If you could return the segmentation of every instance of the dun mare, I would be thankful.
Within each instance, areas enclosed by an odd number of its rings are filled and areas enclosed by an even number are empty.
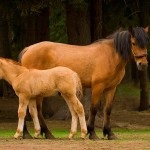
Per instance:
[[[64,67],[56,67],[51,69],[43,70],[32,69],[28,69],[20,65],[16,62],[9,59],[0,58],[0,79],[3,79],[9,82],[12,86],[15,91],[16,95],[19,97],[18,118],[19,116],[18,127],[16,133],[14,136],[15,138],[19,138],[22,134],[24,124],[24,120],[26,113],[27,106],[29,106],[29,111],[33,120],[34,123],[35,133],[34,137],[37,138],[40,134],[41,133],[40,128],[40,124],[38,118],[36,102],[36,100],[41,103],[42,103],[43,97],[45,97],[53,95],[59,92],[65,100],[68,105],[69,108],[72,116],[71,131],[70,130],[69,138],[73,138],[77,131],[77,128],[78,116],[81,128],[81,138],[85,138],[87,133],[87,129],[86,124],[84,111],[83,106],[77,97],[81,97],[82,95],[82,87],[81,82],[78,76],[75,72],[68,68]]]
[[[91,87],[92,93],[91,103],[88,121],[87,126],[90,139],[98,139],[94,129],[95,118],[98,108],[100,102],[100,98],[103,93],[105,96],[105,105],[103,111],[104,116],[103,125],[103,134],[109,139],[115,139],[116,137],[111,129],[110,121],[110,117],[112,106],[112,104],[117,85],[119,84],[124,76],[125,72],[125,67],[129,59],[132,57],[134,58],[136,63],[139,70],[143,70],[148,65],[147,58],[147,46],[149,42],[149,38],[147,33],[150,27],[142,28],[143,27],[138,27],[132,28],[131,26],[128,30],[124,31],[118,31],[106,38],[98,41],[89,45],[83,46],[72,45],[59,43],[50,42],[46,41],[35,44],[25,48],[20,54],[20,60],[22,65],[28,68],[32,68],[43,69],[52,68],[58,66],[64,66],[69,68],[77,72],[79,76],[84,87]],[[53,138],[45,123],[41,112],[42,108],[42,104],[38,104],[39,117],[41,124],[42,131],[45,133],[45,138]],[[23,133],[27,133],[27,131]]]

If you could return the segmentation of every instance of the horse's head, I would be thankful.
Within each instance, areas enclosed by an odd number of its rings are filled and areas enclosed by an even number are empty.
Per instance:
[[[131,44],[131,49],[132,53],[137,65],[138,69],[138,70],[142,70],[146,69],[148,65],[147,56],[147,47],[149,42],[149,38],[147,33],[149,29],[149,27],[145,28],[146,29],[139,27],[134,28],[130,27],[129,30],[130,36],[131,34],[131,40],[130,38]]]

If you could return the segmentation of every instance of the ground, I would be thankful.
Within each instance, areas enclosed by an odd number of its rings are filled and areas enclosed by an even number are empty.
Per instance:
[[[24,140],[26,139],[17,140],[13,139],[13,134],[8,138],[0,138],[0,150],[56,150],[70,150],[74,149],[79,150],[117,150],[115,149],[122,150],[150,150],[150,135],[146,135],[147,140],[143,140],[140,135],[129,134],[123,134],[117,131],[118,140],[107,141],[107,139],[103,139],[102,132],[98,132],[98,134],[101,139],[97,141],[92,141],[87,138],[83,140],[78,137],[77,136],[74,140],[70,140],[66,138],[61,138],[54,140],[36,139],[32,139]],[[114,128],[139,130],[137,129],[150,129],[150,111],[139,112],[137,109],[139,104],[138,100],[134,98],[130,100],[125,99],[121,101],[118,97],[114,103],[111,119],[113,129]],[[15,130],[17,127],[17,106],[18,102],[17,98],[9,99],[0,99],[0,131],[9,129]],[[70,121],[55,120],[47,119],[46,121],[49,128],[53,131],[53,129],[62,128],[69,130],[70,126]],[[101,116],[99,119],[97,116],[96,123],[96,127],[101,127],[102,123]],[[31,121],[28,121],[29,128],[33,127]],[[100,131],[101,129],[96,128]]]

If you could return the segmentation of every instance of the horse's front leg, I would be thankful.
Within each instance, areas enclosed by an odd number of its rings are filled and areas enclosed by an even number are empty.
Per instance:
[[[30,99],[29,104],[29,112],[33,120],[34,126],[35,131],[34,138],[38,138],[40,134],[40,132],[41,130],[39,121],[37,112],[36,99]]]
[[[43,97],[38,97],[36,100],[38,115],[38,116],[41,128],[41,134],[42,136],[44,132],[45,136],[45,138],[48,139],[55,139],[55,138],[50,131],[46,125],[46,123],[45,123],[42,111],[42,107]]]
[[[107,134],[107,138],[110,140],[116,139],[116,137],[112,131],[111,130],[110,121],[110,117],[112,106],[112,101],[113,101],[116,89],[116,87],[110,90],[105,93],[106,95],[105,94],[106,98],[105,96],[106,100],[104,110],[104,114],[103,129],[103,133],[105,137]]]
[[[22,135],[24,124],[24,120],[26,113],[28,102],[29,101],[23,98],[20,98],[19,96],[19,103],[18,112],[18,116],[19,120],[18,121],[18,125],[17,130],[14,136],[16,138],[22,137]]]
[[[103,91],[103,89],[101,85],[95,84],[97,85],[93,85],[92,88],[92,96],[90,109],[88,121],[87,127],[89,135],[89,139],[96,140],[100,138],[96,135],[94,128],[95,118],[95,117],[97,113],[99,104],[100,102],[100,98]]]

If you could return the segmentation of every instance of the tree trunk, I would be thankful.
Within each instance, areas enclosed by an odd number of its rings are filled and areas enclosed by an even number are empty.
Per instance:
[[[149,98],[148,85],[147,70],[143,71],[139,71],[140,87],[141,92],[140,93],[140,103],[139,110],[141,111],[150,109],[149,108]],[[140,26],[145,26],[145,22],[144,22],[146,19],[148,15],[149,17],[149,14],[150,16],[149,11],[143,11],[148,8],[149,10],[149,7],[144,7],[148,5],[147,4],[145,0],[139,0],[139,8],[142,13],[139,13],[139,22]]]
[[[8,23],[6,19],[2,18],[0,18],[0,56],[4,57],[11,58],[10,48],[9,45],[8,30]]]
[[[85,5],[81,7],[73,5],[73,4],[68,1],[66,3],[66,21],[67,29],[68,39],[68,43],[72,44],[83,45],[91,43],[90,23],[89,8],[85,3]]]
[[[139,71],[140,83],[140,102],[139,111],[142,111],[150,109],[149,108],[149,92],[147,91],[149,91],[148,87],[147,72],[148,71]]]
[[[91,40],[92,42],[101,38],[102,36],[102,0],[91,0]]]
[[[0,56],[3,57],[7,58],[11,58],[11,54],[9,44],[8,29],[8,21],[4,18],[0,17]],[[0,95],[3,97],[8,97],[9,93],[9,87],[8,83],[5,83],[7,82],[1,80],[0,83],[1,81],[0,86]]]

